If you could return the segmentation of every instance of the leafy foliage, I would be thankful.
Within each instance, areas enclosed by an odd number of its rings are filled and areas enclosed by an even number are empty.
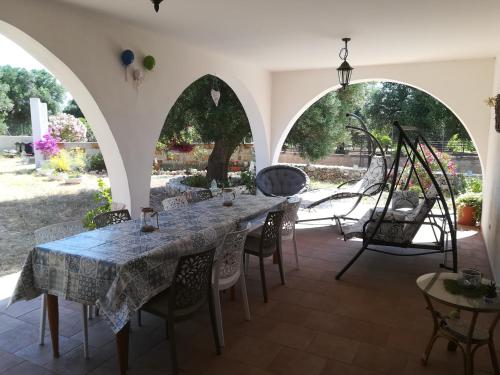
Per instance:
[[[92,171],[98,171],[96,172],[106,171],[106,167],[103,156],[101,152],[98,152],[97,154],[91,155],[87,158],[87,170]]]
[[[195,175],[187,176],[183,181],[184,184],[191,187],[206,188],[210,188],[210,185],[211,181],[204,175],[199,174]]]
[[[456,203],[459,210],[464,207],[468,206],[474,208],[474,218],[478,223],[481,219],[482,207],[482,193],[467,192],[457,197]]]
[[[464,139],[459,136],[461,135],[457,133],[452,136],[449,140],[447,144],[447,146],[451,151],[459,153],[460,152],[475,152],[476,150],[474,145],[471,139],[469,138]]]
[[[48,125],[50,134],[56,139],[60,142],[84,142],[87,140],[86,135],[86,129],[84,125],[78,119],[72,115],[64,113],[60,113],[60,114],[49,116],[49,125]]]
[[[98,190],[94,197],[94,201],[98,206],[92,209],[87,212],[83,220],[83,226],[89,230],[96,229],[96,226],[93,219],[98,214],[106,212],[111,211],[112,199],[111,189],[105,185],[104,181],[100,177],[97,181],[98,185]]]
[[[81,110],[78,105],[74,99],[71,99],[63,110],[64,113],[71,115],[77,118],[84,118],[84,116]]]
[[[251,134],[250,125],[242,105],[234,92],[226,83],[214,76],[206,75],[193,83],[180,95],[168,115],[160,135],[160,141],[166,144],[186,144],[194,141],[208,143],[215,142],[214,148],[208,160],[207,173],[209,179],[227,180],[227,168],[230,156],[243,139]],[[221,96],[217,107],[215,106],[210,94],[213,87],[220,89]]]
[[[350,137],[350,133],[345,127],[347,124],[346,117],[346,113],[359,111],[365,95],[366,87],[362,85],[351,85],[344,90],[329,93],[322,97],[304,112],[293,126],[285,142],[287,146],[292,146],[297,148],[301,156],[312,161],[316,161],[330,154],[341,144],[349,141]]]
[[[242,171],[241,174],[241,184],[245,186],[249,194],[255,195],[257,190],[256,183],[256,176],[254,172],[250,170],[246,170],[248,171]]]
[[[5,108],[5,103],[0,105],[0,119],[3,118],[9,129],[9,133],[13,135],[27,134],[31,135],[30,116],[30,108],[29,99],[33,97],[38,97],[42,102],[47,103],[49,114],[55,114],[59,112],[64,99],[65,91],[62,87],[50,73],[45,70],[33,70],[29,71],[23,68],[10,67],[9,65],[0,67],[0,103],[6,100],[1,98],[7,96],[11,104],[12,108]]]

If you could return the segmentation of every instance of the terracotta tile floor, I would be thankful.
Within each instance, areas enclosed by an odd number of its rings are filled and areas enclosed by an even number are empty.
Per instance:
[[[420,356],[431,331],[431,319],[414,281],[418,275],[437,270],[441,257],[433,256],[404,258],[365,253],[340,282],[333,278],[359,247],[359,242],[343,242],[334,227],[309,227],[298,230],[301,269],[296,271],[290,243],[285,243],[286,286],[280,285],[277,267],[269,261],[266,265],[270,302],[263,304],[258,270],[254,259],[247,277],[252,316],[251,322],[245,321],[239,293],[233,302],[225,294],[223,302],[226,348],[221,356],[215,355],[207,311],[201,312],[190,321],[179,323],[176,328],[180,366],[185,374],[252,375],[278,374],[287,375],[453,374],[462,373],[462,359],[460,353],[446,352],[446,341],[437,342],[427,367],[421,367]],[[37,334],[40,300],[16,304],[5,310],[6,299],[0,313],[0,374],[109,374],[117,372],[114,338],[106,323],[97,317],[90,321],[89,332],[92,358],[84,361],[81,343],[80,306],[72,303],[61,302],[61,358],[52,360],[49,337],[41,348],[37,343]],[[168,354],[163,322],[145,312],[143,328],[132,325],[130,374],[168,374]],[[469,236],[459,240],[459,264],[478,267],[488,276],[490,271],[481,235],[470,231],[461,233]],[[479,349],[475,363],[477,375],[492,373],[487,350]]]

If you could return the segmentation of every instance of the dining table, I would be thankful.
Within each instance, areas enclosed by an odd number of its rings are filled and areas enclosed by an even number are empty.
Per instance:
[[[170,286],[178,260],[181,256],[219,247],[227,233],[252,223],[259,222],[268,211],[285,208],[287,198],[249,195],[240,194],[236,198],[231,206],[224,206],[221,196],[159,213],[158,228],[150,233],[141,232],[140,219],[132,220],[85,232],[59,240],[38,245],[28,253],[10,302],[32,299],[46,293],[48,317],[54,357],[59,357],[59,325],[58,298],[98,307],[115,334],[120,373],[125,375],[128,365],[128,342],[130,319],[146,302]]]

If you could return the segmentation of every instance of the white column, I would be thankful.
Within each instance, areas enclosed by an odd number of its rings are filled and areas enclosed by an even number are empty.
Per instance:
[[[48,119],[47,104],[41,102],[39,98],[30,98],[31,119],[32,127],[33,143],[41,139],[44,135],[48,133]],[[43,154],[39,150],[34,150],[36,167],[39,168],[44,158]]]

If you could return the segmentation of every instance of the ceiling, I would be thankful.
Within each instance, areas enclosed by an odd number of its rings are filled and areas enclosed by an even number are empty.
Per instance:
[[[156,31],[172,35],[187,42],[276,71],[339,66],[338,50],[342,47],[341,37],[351,37],[349,60],[354,66],[485,57],[494,57],[500,50],[500,2],[496,0],[350,0],[346,1],[332,0],[164,0],[157,15],[149,0],[58,0],[99,11]]]

